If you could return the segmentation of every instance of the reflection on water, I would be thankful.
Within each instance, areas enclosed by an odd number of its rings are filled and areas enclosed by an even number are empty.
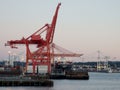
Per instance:
[[[52,87],[1,87],[0,90],[120,90],[120,73],[89,73],[90,77],[90,79],[88,80],[54,80],[54,86]]]

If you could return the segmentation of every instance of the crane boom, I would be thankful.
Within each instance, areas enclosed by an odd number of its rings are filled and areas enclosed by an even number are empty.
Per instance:
[[[74,53],[66,49],[59,46],[54,43],[52,43],[50,46],[50,48],[54,50],[54,53],[50,52],[50,55],[54,57],[79,57],[82,56],[83,54],[77,54],[77,53]],[[40,56],[41,55],[41,56],[47,56],[46,50],[44,50],[43,52],[40,50],[44,48],[40,48],[31,54],[33,54],[37,56]],[[59,51],[59,52],[55,52],[55,50]],[[52,50],[51,50],[52,51]],[[59,53],[60,52],[60,53]]]
[[[54,15],[53,18],[52,22],[50,26],[52,28],[49,28],[48,32],[47,30],[46,40],[50,43],[54,42],[53,41],[54,33],[57,20],[58,12],[59,8],[61,4],[60,2],[57,7]]]

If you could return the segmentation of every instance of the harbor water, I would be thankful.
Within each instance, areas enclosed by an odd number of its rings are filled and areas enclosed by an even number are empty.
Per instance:
[[[54,82],[54,86],[52,87],[0,87],[0,90],[120,90],[120,73],[91,73],[93,72],[89,73],[90,77],[89,80],[53,80]]]

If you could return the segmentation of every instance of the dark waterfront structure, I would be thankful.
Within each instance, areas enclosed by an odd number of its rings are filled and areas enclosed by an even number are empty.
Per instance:
[[[52,72],[50,76],[51,79],[63,79],[78,80],[89,80],[89,78],[88,71],[82,70],[78,68],[75,67],[73,63],[63,63],[61,62],[57,63],[56,61],[55,66],[52,67]]]
[[[42,79],[41,77],[41,79],[37,77],[33,76],[35,77],[29,77],[31,76],[27,77],[16,77],[18,76],[14,77],[10,76],[12,77],[0,77],[0,86],[41,86],[52,87],[53,85],[53,81],[52,81],[48,79]]]
[[[64,74],[62,73],[53,73],[50,75],[50,79],[63,79],[76,80],[89,80],[89,77],[88,72],[76,71],[69,71]]]

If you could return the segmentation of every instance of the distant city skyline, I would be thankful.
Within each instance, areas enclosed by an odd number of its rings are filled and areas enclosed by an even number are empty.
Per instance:
[[[20,45],[18,45],[18,49],[12,49],[9,47],[5,47],[4,45],[7,41],[20,39],[23,37],[27,37],[43,26],[47,23],[51,23],[51,20],[55,11],[56,7],[59,2],[63,3],[62,4],[60,8],[54,37],[54,43],[58,44],[58,45],[76,53],[82,53],[85,55],[80,58],[83,58],[88,61],[92,61],[92,57],[97,58],[97,51],[99,50],[103,55],[108,56],[112,59],[119,60],[120,62],[120,8],[120,0],[78,0],[74,1],[60,0],[51,1],[45,0],[18,0],[20,1],[12,0],[0,0],[0,52],[0,60],[9,58],[8,57],[8,51],[10,51],[13,53],[18,53],[25,52],[25,47]]]

